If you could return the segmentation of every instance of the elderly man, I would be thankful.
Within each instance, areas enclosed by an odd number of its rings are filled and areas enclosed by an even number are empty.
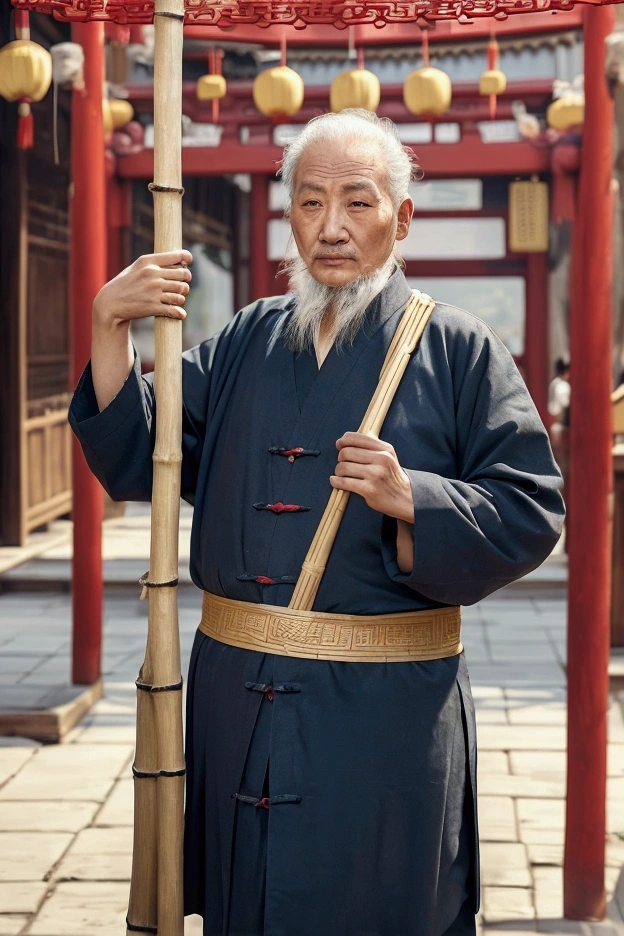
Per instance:
[[[184,355],[183,496],[195,504],[191,551],[192,580],[206,593],[188,679],[185,881],[187,912],[203,915],[205,936],[436,936],[474,933],[478,894],[475,722],[466,664],[459,639],[450,657],[432,620],[459,618],[452,606],[472,603],[538,566],[559,537],[563,514],[559,477],[543,426],[508,352],[485,324],[459,309],[437,304],[398,388],[378,439],[356,432],[374,392],[388,347],[410,297],[397,248],[408,232],[413,208],[408,192],[413,167],[393,125],[361,111],[317,117],[286,151],[282,168],[296,250],[288,261],[291,294],[254,302],[218,335]],[[191,256],[181,251],[141,258],[102,289],[94,305],[92,358],[72,403],[71,420],[91,466],[113,498],[149,500],[155,407],[151,379],[142,378],[128,333],[132,319],[153,315],[183,316]],[[284,615],[332,487],[352,492],[313,608],[331,628],[361,629],[358,615],[385,627],[407,620],[401,654],[382,663],[361,636],[348,659],[333,645],[318,660],[318,645],[303,635],[295,656],[266,642],[266,631],[253,625],[270,605]],[[218,623],[234,613],[247,621],[246,639],[220,641]]]

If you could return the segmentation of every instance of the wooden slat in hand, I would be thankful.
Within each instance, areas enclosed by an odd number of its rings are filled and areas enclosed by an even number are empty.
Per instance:
[[[400,321],[386,356],[377,387],[358,431],[372,437],[377,438],[397,389],[411,357],[417,347],[435,305],[434,299],[415,289]],[[300,610],[311,610],[341,521],[349,499],[349,491],[334,489],[330,497],[308,552],[288,608]]]

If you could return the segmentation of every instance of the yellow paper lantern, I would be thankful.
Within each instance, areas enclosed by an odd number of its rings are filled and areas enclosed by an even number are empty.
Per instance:
[[[199,101],[212,101],[222,99],[226,94],[227,87],[225,78],[221,75],[217,74],[208,74],[200,77],[197,82],[196,87],[196,95]]]
[[[267,117],[282,115],[287,116],[293,116],[301,109],[304,97],[304,84],[302,78],[294,71],[286,66],[278,66],[261,72],[254,81],[253,88],[253,98],[256,108]]]
[[[479,92],[481,96],[498,95],[505,93],[507,85],[507,79],[505,73],[497,69],[490,69],[483,72],[480,77],[479,88]]]
[[[547,109],[546,115],[549,126],[554,129],[561,131],[565,131],[584,122],[584,114],[585,108],[584,95],[580,94],[569,94],[552,102]]]
[[[405,106],[412,113],[416,115],[433,115],[440,116],[449,108],[452,97],[452,89],[450,77],[441,70],[429,66],[415,70],[410,73],[405,80],[403,92]]]
[[[525,253],[547,252],[549,244],[549,200],[548,185],[535,178],[529,181],[515,181],[509,185],[509,216],[508,220],[509,248],[512,252]]]
[[[128,101],[120,99],[103,99],[103,126],[105,135],[111,133],[124,126],[132,120],[134,115],[134,111],[132,106]]]
[[[348,108],[354,108],[363,109],[375,113],[380,101],[380,82],[375,74],[365,69],[360,68],[341,73],[335,77],[331,85],[330,94],[330,106],[332,111],[338,112]]]
[[[52,81],[52,61],[50,53],[40,45],[28,39],[19,39],[6,44],[0,51],[0,95],[9,101],[14,101],[24,98],[34,101],[40,101],[46,94]]]

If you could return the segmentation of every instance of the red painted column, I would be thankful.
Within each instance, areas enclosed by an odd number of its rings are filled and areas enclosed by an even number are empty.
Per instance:
[[[611,182],[613,109],[604,78],[605,39],[614,29],[615,15],[612,7],[587,8],[584,21],[586,114],[583,136],[578,212],[572,258],[570,336],[572,400],[571,404],[570,473],[571,527],[569,533],[568,688],[568,777],[564,874],[564,911],[567,918],[582,920],[601,919],[605,912],[604,874],[608,676],[610,612],[610,495],[612,487],[611,428],[611,320],[612,226]]]
[[[104,150],[102,116],[104,65],[104,26],[99,23],[72,24],[72,39],[84,47],[84,90],[74,90],[72,102],[71,151],[72,180],[70,278],[72,334],[72,373],[75,384],[90,357],[92,302],[106,279],[106,227]],[[73,557],[72,601],[73,605],[72,678],[75,684],[91,684],[99,678],[101,670],[102,614],[103,590],[101,544],[103,509],[102,487],[89,470],[78,444],[74,438],[72,456],[73,482]]]
[[[131,262],[128,249],[128,236],[131,225],[132,199],[131,184],[126,180],[120,180],[114,175],[106,178],[107,230],[106,255],[107,259],[107,279],[112,279]]]
[[[271,295],[276,291],[271,287],[268,258],[268,203],[269,181],[267,176],[262,174],[253,174],[252,179],[252,185],[250,197],[250,300],[254,300]]]

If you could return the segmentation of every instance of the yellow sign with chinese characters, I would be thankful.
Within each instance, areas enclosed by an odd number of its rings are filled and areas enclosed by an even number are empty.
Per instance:
[[[535,179],[528,181],[516,181],[511,183],[509,189],[509,219],[508,226],[509,248],[511,252],[521,253],[534,252],[548,252],[548,230],[549,212],[548,185]]]

